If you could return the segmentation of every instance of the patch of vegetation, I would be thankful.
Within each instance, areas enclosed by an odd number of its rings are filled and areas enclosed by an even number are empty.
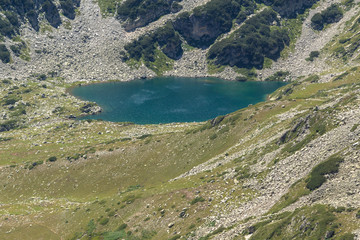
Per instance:
[[[118,6],[117,11],[117,17],[123,21],[128,21],[125,24],[125,28],[127,31],[131,31],[139,27],[145,26],[152,22],[157,20],[162,16],[168,14],[172,12],[176,12],[180,11],[182,7],[176,2],[182,0],[159,0],[155,1],[151,0],[127,0]],[[107,11],[112,11],[112,9],[107,9]]]
[[[42,165],[44,162],[41,160],[28,164],[28,165],[24,167],[26,168],[30,170],[31,170],[37,166]]]
[[[57,161],[57,157],[55,156],[51,156],[53,157],[49,157],[47,161],[49,162],[53,162]]]
[[[122,57],[123,61],[129,62],[130,60],[134,60],[138,62],[143,61],[145,65],[159,74],[167,70],[172,69],[172,60],[178,59],[183,55],[183,51],[181,46],[182,42],[178,33],[176,33],[170,22],[163,27],[158,29],[153,33],[141,36],[139,39],[132,42],[124,46],[126,52],[121,52]]]
[[[202,197],[200,196],[195,198],[189,203],[192,205],[193,205],[199,202],[203,202],[206,200]]]
[[[120,231],[125,229],[129,226],[128,225],[124,223],[120,225],[117,229],[117,231]]]
[[[123,202],[127,204],[131,204],[134,203],[135,200],[139,198],[140,198],[140,196],[134,195],[127,195],[123,200]]]
[[[5,45],[4,44],[0,44],[0,60],[4,63],[9,63],[11,60],[11,56],[9,51]]]
[[[62,23],[60,16],[59,11],[56,5],[53,0],[46,0],[42,1],[28,0],[19,1],[11,0],[2,0],[0,3],[0,10],[5,12],[5,17],[7,18],[0,17],[0,34],[10,38],[19,32],[19,29],[21,25],[21,22],[25,22],[27,19],[34,30],[39,31],[39,20],[38,22],[39,15],[43,14],[50,25],[56,28]],[[76,8],[79,7],[80,1],[78,0],[61,0],[60,5],[63,11],[64,16],[74,20],[75,15],[74,13]]]
[[[342,235],[337,238],[337,239],[342,240],[355,240],[355,235],[351,233],[346,233]]]
[[[359,124],[354,124],[350,131],[353,132],[358,128]]]
[[[4,142],[12,140],[14,138],[8,137],[0,137],[0,142]]]
[[[343,0],[342,3],[342,4],[345,8],[346,11],[350,10],[355,4],[354,0]]]
[[[360,209],[356,214],[356,218],[360,219]]]
[[[238,22],[242,22],[249,15],[253,13],[256,8],[256,4],[251,0],[212,0],[205,4],[194,9],[192,13],[188,12],[181,13],[174,22],[174,27],[183,37],[190,46],[201,48],[208,48],[220,35],[229,31],[233,25],[233,20],[237,19]],[[203,29],[207,31],[200,31],[197,29]]]
[[[152,136],[151,134],[146,134],[142,135],[139,137],[137,138],[140,139],[145,139]]]
[[[25,42],[20,37],[16,37],[12,40],[15,42],[17,42],[17,44],[11,45],[10,48],[14,54],[15,56],[19,57],[24,60],[26,61],[30,61],[30,50]]]
[[[271,26],[274,22],[278,22],[277,14],[273,11],[265,8],[262,12],[247,20],[242,27],[234,32],[231,36],[216,43],[209,48],[208,59],[213,60],[216,65],[223,65],[236,66],[240,68],[246,68],[250,69],[254,67],[259,68],[263,67],[265,57],[274,60],[278,59],[280,56],[280,52],[290,43],[290,39],[286,31],[277,26]]]
[[[310,190],[312,191],[320,187],[326,180],[325,175],[329,174],[333,174],[338,172],[340,163],[343,162],[343,158],[339,157],[332,157],[330,158],[324,162],[323,162],[318,165],[311,171],[309,179],[307,181],[306,187]]]
[[[332,80],[335,81],[341,80],[348,75],[349,75],[349,72],[345,72],[337,76]]]
[[[97,103],[87,103],[83,105],[80,109],[81,112],[86,113],[90,113],[92,108],[97,105],[95,104]]]
[[[339,6],[338,4],[332,4],[332,5],[320,13],[316,13],[312,18],[311,20],[312,24],[312,27],[317,30],[321,30],[323,29],[325,25],[337,22],[343,17],[343,12]]]
[[[271,76],[268,77],[264,80],[267,81],[283,81],[291,74],[287,71],[279,71],[277,72]]]
[[[294,203],[301,197],[307,195],[311,192],[310,190],[306,188],[306,183],[304,179],[299,180],[301,181],[296,182],[292,185],[287,193],[281,197],[281,198],[269,211],[270,215],[271,214],[278,212],[288,206],[289,206]]]
[[[294,2],[291,0],[260,0],[257,2],[263,3],[269,6],[270,6],[276,11],[283,17],[290,18],[296,18],[297,14],[302,14],[309,8],[313,6],[318,0],[299,1],[294,7]]]
[[[313,75],[309,77],[305,79],[304,78],[304,82],[308,82],[313,83],[319,82],[317,81],[321,78],[317,75]]]
[[[91,219],[88,224],[86,228],[86,232],[88,236],[92,236],[93,232],[95,231],[96,227],[95,221],[92,219]]]
[[[250,171],[250,167],[248,166],[239,166],[241,167],[237,167],[235,170],[236,173],[235,176],[238,180],[240,180],[248,178],[251,176]],[[237,162],[236,159],[235,162]]]
[[[211,237],[216,235],[226,230],[227,230],[227,228],[220,226],[222,227],[220,227],[214,231],[205,236],[200,238],[199,240],[207,240],[211,238]]]
[[[14,105],[16,103],[21,100],[21,97],[17,96],[8,96],[4,98],[1,102],[4,106],[10,105]]]
[[[290,153],[294,153],[302,148],[312,140],[317,137],[322,135],[332,128],[332,126],[326,118],[325,113],[319,112],[313,116],[309,116],[305,119],[298,120],[292,129],[284,134],[279,140],[279,144],[290,142],[284,147],[283,151]],[[301,135],[301,131],[304,131],[303,127],[305,124],[309,127],[310,133],[304,137],[301,141],[298,142],[294,141],[288,142]]]
[[[176,235],[170,238],[168,239],[171,240],[176,240],[181,238],[181,235]]]
[[[63,27],[68,30],[72,30],[72,26],[70,21],[69,20],[65,20],[63,23]]]
[[[116,13],[117,7],[122,1],[123,0],[98,0],[98,4],[100,8],[101,12],[104,17],[107,16],[112,16]]]
[[[101,220],[100,218],[99,224],[103,225],[103,226],[107,224],[108,223],[110,219],[108,218],[102,218]]]
[[[149,61],[145,62],[145,64],[148,68],[152,70],[159,76],[160,76],[165,72],[170,70],[173,69],[173,60],[169,58],[161,51],[157,49],[155,50],[154,61]]]
[[[7,121],[0,123],[0,132],[9,131],[18,127],[19,126],[17,121],[15,120],[7,120]]]
[[[286,238],[291,239],[297,240],[308,239],[323,239],[325,235],[328,231],[335,231],[339,226],[336,222],[337,218],[332,212],[330,207],[322,205],[317,205],[309,207],[304,207],[296,210],[292,213],[285,213],[279,216],[279,219],[274,219],[272,222],[271,220],[258,225],[255,229],[255,233],[251,236],[250,240],[257,239],[281,239],[286,236]]]
[[[307,57],[306,60],[307,61],[311,61],[312,62],[315,58],[319,57],[320,53],[319,51],[314,51],[310,52],[308,59]]]
[[[63,15],[70,19],[75,19],[76,13],[76,11],[75,13],[76,8],[80,6],[80,1],[78,0],[60,0],[60,5],[63,11]]]
[[[8,16],[5,17],[1,16],[0,17],[0,33],[2,36],[9,37],[9,38],[15,35],[15,31],[16,33],[18,31],[16,27],[18,26],[18,21],[15,26],[13,25],[12,24],[8,18],[9,16],[11,20],[12,19],[15,19],[13,20],[17,21],[17,18],[14,14],[8,11]]]

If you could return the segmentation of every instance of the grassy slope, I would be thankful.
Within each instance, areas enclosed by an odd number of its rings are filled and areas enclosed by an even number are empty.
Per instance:
[[[241,186],[249,178],[262,179],[268,172],[265,167],[263,172],[252,172],[251,169],[263,155],[281,148],[274,139],[263,146],[258,144],[291,127],[293,122],[311,112],[313,108],[348,94],[331,112],[320,112],[328,115],[326,132],[334,126],[332,116],[355,103],[356,92],[360,87],[360,70],[353,68],[343,75],[325,83],[305,79],[283,87],[270,96],[270,100],[230,114],[218,125],[210,127],[209,123],[166,125],[149,125],[143,126],[95,121],[89,123],[65,119],[70,114],[78,115],[83,102],[65,95],[65,86],[60,80],[26,81],[23,87],[19,82],[1,83],[0,94],[1,99],[8,95],[10,88],[20,87],[11,91],[22,96],[22,101],[30,103],[26,108],[27,115],[13,117],[24,121],[25,128],[0,133],[0,139],[11,138],[7,141],[0,141],[0,224],[0,239],[18,239],[26,236],[30,239],[70,239],[80,232],[79,238],[88,239],[85,232],[97,239],[102,239],[106,231],[114,231],[125,221],[127,225],[125,232],[131,231],[132,235],[124,238],[130,239],[134,236],[143,239],[154,234],[153,239],[169,239],[176,232],[183,236],[191,236],[198,226],[215,226],[215,222],[207,219],[211,212],[224,210],[228,206],[236,207],[239,203],[251,200],[258,193],[246,188],[236,188],[232,179],[224,179],[230,169],[236,169],[235,177]],[[342,225],[334,231],[345,233],[353,231],[360,223],[355,217],[355,209],[340,212],[325,206],[304,208],[291,213],[279,214],[282,210],[310,192],[305,187],[307,179],[299,179],[265,217],[272,220],[257,226],[259,230],[253,237],[281,232],[280,236],[292,236],[299,233],[282,228],[288,223],[298,227],[298,223],[291,220],[317,212],[314,222],[328,221],[324,215],[336,215],[331,221]],[[245,152],[242,157],[218,166],[212,170],[201,172],[193,176],[169,182],[173,178],[210,159],[221,160],[241,151]],[[274,162],[264,164],[270,167],[293,153],[290,147],[277,152]],[[295,110],[304,112],[284,121],[279,121],[277,115]],[[45,163],[28,170],[29,163],[44,161],[54,155],[59,159],[53,163]],[[233,189],[237,189],[225,204],[220,201]],[[94,218],[95,228],[90,232],[88,224]],[[0,112],[13,113],[1,104]],[[178,217],[185,207],[187,218]],[[205,200],[190,204],[198,196]],[[58,106],[63,106],[60,112],[51,113]],[[108,217],[110,221],[104,225],[99,222]],[[68,156],[76,159],[76,155],[85,156],[78,159],[67,160]],[[175,223],[168,233],[168,223]],[[320,134],[309,134],[311,140]],[[301,143],[300,139],[292,139],[296,143]],[[334,45],[327,48],[332,52]],[[32,90],[24,94],[24,89]],[[42,98],[42,93],[48,97]]]
[[[280,100],[261,103],[229,115],[218,125],[209,129],[209,123],[202,126],[198,124],[147,126],[128,125],[94,121],[90,123],[70,120],[58,120],[39,129],[27,128],[1,133],[3,137],[10,136],[14,139],[0,143],[3,156],[10,156],[1,159],[3,167],[0,174],[2,185],[0,199],[2,203],[0,211],[3,215],[4,228],[0,229],[0,235],[15,239],[28,230],[30,222],[33,226],[31,231],[49,234],[48,238],[70,237],[76,232],[83,232],[91,219],[105,218],[109,212],[116,211],[118,217],[111,216],[109,222],[104,226],[96,222],[96,232],[113,231],[124,221],[129,225],[128,230],[135,231],[134,235],[148,234],[142,230],[157,231],[156,239],[166,239],[168,235],[166,231],[168,223],[175,221],[174,231],[191,232],[190,225],[213,224],[204,222],[210,210],[221,201],[221,197],[215,197],[211,203],[207,203],[208,196],[213,196],[212,191],[221,189],[225,193],[232,188],[232,182],[226,184],[221,175],[229,168],[242,168],[253,165],[259,157],[278,148],[276,144],[271,143],[264,147],[259,147],[248,153],[244,161],[232,161],[213,170],[173,182],[168,181],[202,162],[223,153],[233,154],[275,134],[288,127],[291,121],[277,122],[276,115],[292,109],[306,110],[323,103],[341,93],[352,91],[359,88],[357,79],[360,74],[356,69],[343,79],[326,83],[313,83],[306,81],[298,85],[294,84],[286,86],[274,93],[273,98],[283,94],[285,89],[291,87],[294,92]],[[56,163],[45,163],[30,170],[24,168],[27,162],[45,160],[50,156],[58,156]],[[254,196],[255,192],[244,189],[236,191],[236,195],[241,196],[241,201],[246,201]],[[65,158],[76,153],[86,154],[88,158],[70,161]],[[196,196],[195,191],[200,191],[206,202],[190,203]],[[177,217],[183,208],[188,208],[189,217],[185,219]],[[23,135],[34,136],[31,140],[19,140]],[[152,135],[145,138],[140,137],[139,131]],[[288,152],[280,152],[278,159],[288,156]],[[4,234],[11,226],[16,228],[11,234]],[[249,137],[247,141],[238,146],[234,144]],[[62,135],[63,143],[55,143]],[[252,177],[260,178],[265,172]],[[33,146],[33,142],[40,142],[39,146]],[[44,139],[50,144],[40,144]],[[11,168],[8,164],[17,164]],[[163,207],[166,213],[160,213]],[[219,160],[225,157],[221,154]],[[262,134],[255,133],[260,130]],[[76,113],[76,108],[71,111]]]

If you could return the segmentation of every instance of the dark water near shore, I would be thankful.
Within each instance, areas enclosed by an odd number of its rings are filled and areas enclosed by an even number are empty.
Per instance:
[[[248,106],[265,100],[267,94],[271,93],[287,83],[281,82],[232,82],[214,78],[196,78],[161,77],[147,80],[138,80],[127,82],[109,82],[77,87],[71,90],[72,94],[81,99],[95,102],[103,108],[103,112],[98,115],[87,116],[81,119],[101,119],[116,122],[132,122],[140,124],[151,124],[177,122],[183,122],[202,121],[210,119],[220,115],[224,115]]]

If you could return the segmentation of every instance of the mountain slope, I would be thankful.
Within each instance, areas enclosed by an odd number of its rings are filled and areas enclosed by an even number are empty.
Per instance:
[[[286,29],[290,40],[275,61],[265,58],[262,68],[254,68],[221,66],[207,60],[210,47],[194,48],[177,30],[183,51],[181,58],[171,61],[173,68],[166,71],[142,58],[138,62],[123,58],[125,45],[150,33],[158,41],[160,36],[176,36],[167,32],[157,32],[185,12],[199,11],[208,15],[207,1],[182,1],[180,12],[167,14],[129,33],[122,26],[126,20],[116,19],[113,5],[105,6],[103,1],[98,4],[91,1],[81,1],[74,19],[56,29],[48,27],[42,32],[23,24],[18,37],[19,52],[24,42],[28,48],[30,59],[26,60],[16,56],[16,49],[11,50],[12,63],[1,63],[0,102],[0,239],[360,239],[360,146],[359,69],[358,62],[359,4],[351,1],[320,1],[310,9],[313,1],[299,1],[293,6],[287,1],[256,2],[257,8],[247,13],[246,19],[250,19],[270,7],[278,11],[279,20],[271,21],[271,30]],[[202,123],[184,123],[153,125],[84,120],[74,120],[74,116],[98,112],[99,108],[94,104],[77,99],[69,94],[67,89],[79,84],[112,79],[128,80],[144,76],[155,76],[156,72],[168,75],[202,76],[212,74],[229,79],[240,77],[273,80],[290,80],[288,84],[270,95],[266,101]],[[344,14],[338,22],[325,25],[323,31],[313,30],[312,17],[337,2]],[[233,38],[246,21],[237,24],[232,18],[233,25],[228,33],[216,37],[215,44]],[[4,46],[14,45],[15,38],[4,37]],[[156,54],[161,54],[163,46],[154,44]],[[295,11],[299,13],[296,18],[291,18]],[[268,33],[267,24],[261,29]],[[281,6],[289,6],[286,11]]]

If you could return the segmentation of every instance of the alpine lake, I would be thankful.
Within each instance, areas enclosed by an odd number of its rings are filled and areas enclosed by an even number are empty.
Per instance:
[[[97,115],[89,115],[78,119],[100,119],[115,122],[131,122],[139,124],[153,124],[179,122],[198,122],[208,120],[218,116],[227,114],[256,103],[266,100],[267,95],[273,92],[277,89],[287,84],[286,82],[268,82],[250,81],[244,82],[232,81],[228,81],[216,78],[192,78],[170,77],[157,77],[150,79],[142,79],[126,82],[111,82],[99,83],[81,86],[76,87],[70,90],[70,93],[83,100],[95,102],[102,108],[102,113]]]

